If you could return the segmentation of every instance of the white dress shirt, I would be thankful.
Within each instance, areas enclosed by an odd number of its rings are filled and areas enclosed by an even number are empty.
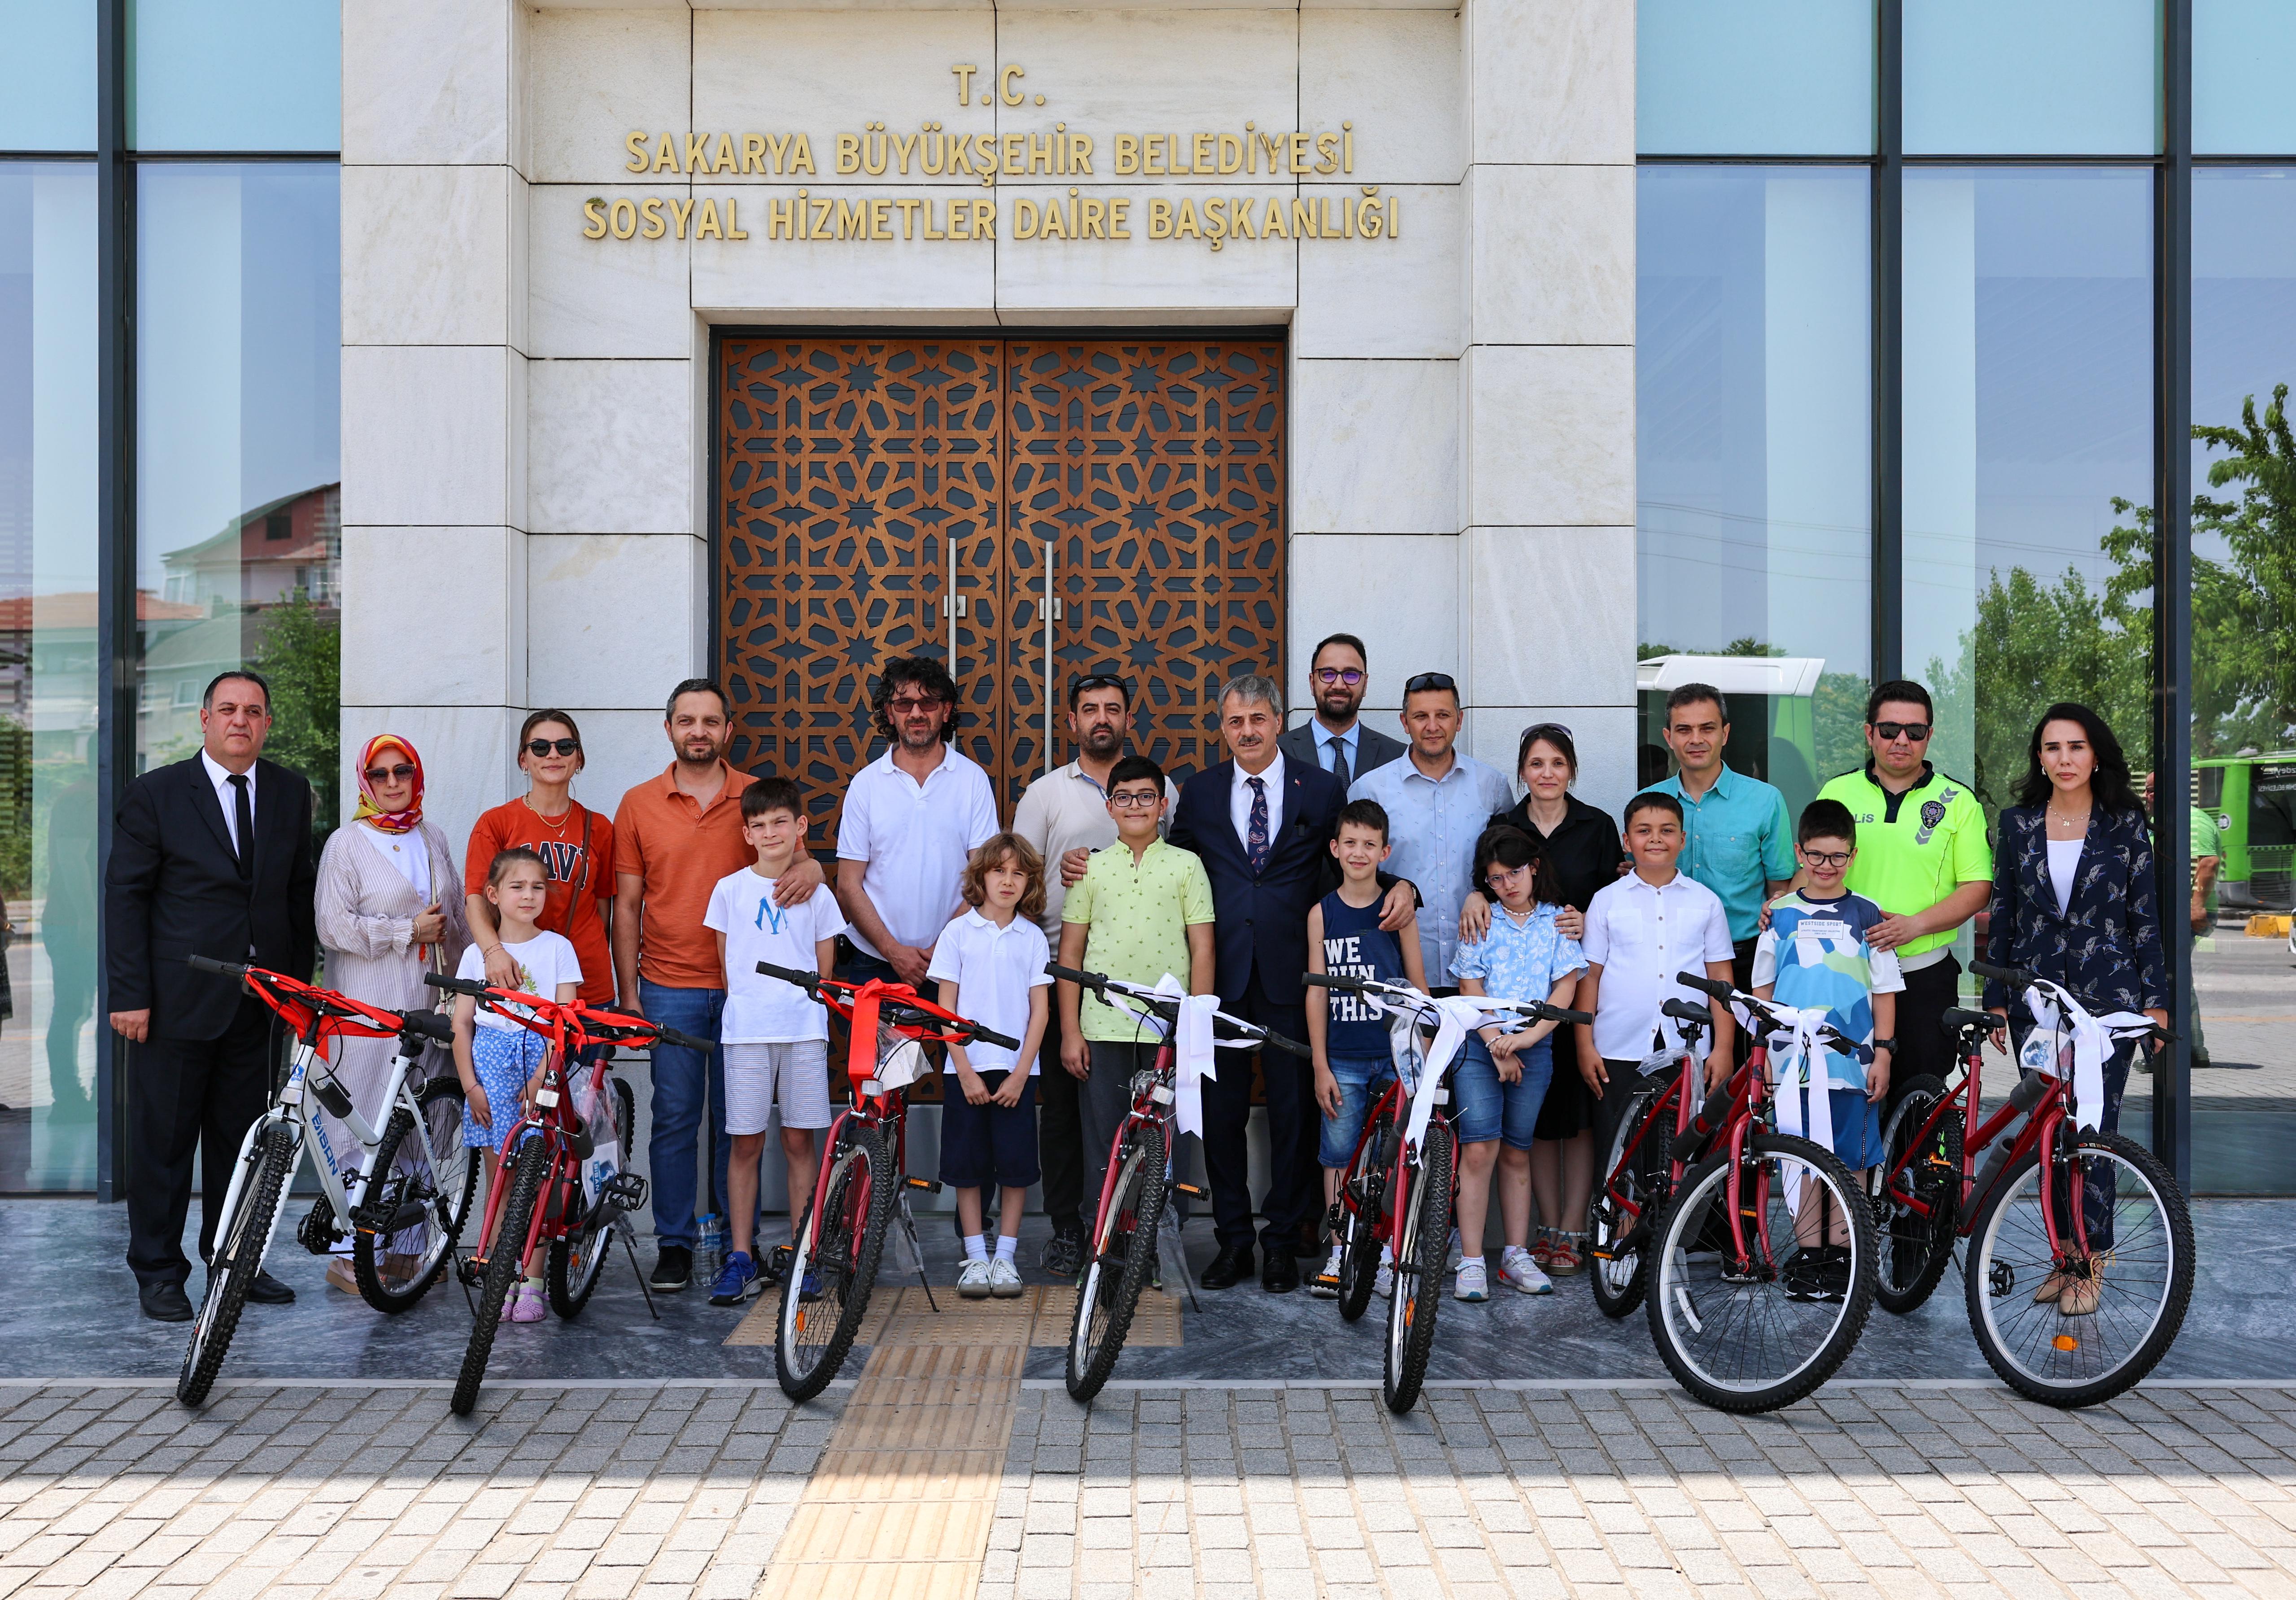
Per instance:
[[[1669,883],[1655,887],[1633,872],[1596,891],[1587,908],[1582,949],[1589,962],[1602,966],[1593,1034],[1598,1053],[1606,1060],[1639,1060],[1652,1053],[1664,1000],[1677,997],[1704,1008],[1709,997],[1677,982],[1675,974],[1685,971],[1703,975],[1710,963],[1732,961],[1734,953],[1726,909],[1714,891],[1679,871]],[[1669,1025],[1660,1043],[1671,1046],[1677,1035]],[[1710,1033],[1701,1037],[1702,1054],[1710,1042]]]
[[[1285,758],[1279,748],[1271,764],[1257,776],[1263,783],[1267,811],[1267,837],[1271,849],[1281,829],[1284,786]],[[1250,775],[1238,764],[1233,764],[1234,780],[1231,801],[1232,818],[1238,839],[1249,855],[1250,818],[1255,796]]]
[[[934,946],[927,977],[933,981],[952,981],[958,987],[955,1008],[962,1015],[1025,1043],[1030,1018],[1033,990],[1053,982],[1045,968],[1052,955],[1041,928],[1017,915],[1001,929],[978,908],[969,908],[947,925]],[[976,1072],[1012,1071],[1019,1054],[1012,1048],[977,1039],[965,1046],[967,1058]],[[1028,1071],[1037,1076],[1040,1063],[1032,1055]]]
[[[241,848],[236,831],[236,808],[235,791],[229,781],[235,775],[215,760],[203,748],[201,752],[201,760],[219,802],[226,832],[235,856],[240,853]],[[244,775],[250,819],[253,816],[256,800],[256,775],[254,767]]]
[[[958,882],[972,849],[996,835],[998,826],[993,788],[984,769],[951,746],[944,746],[941,761],[921,784],[894,764],[892,750],[858,771],[849,784],[838,832],[837,857],[866,863],[862,886],[890,938],[904,945],[929,949],[963,904]],[[846,933],[863,952],[882,958],[855,926]]]
[[[1039,923],[1054,948],[1057,949],[1067,890],[1061,878],[1061,858],[1078,847],[1096,852],[1117,842],[1116,823],[1107,808],[1105,791],[1078,762],[1071,762],[1031,782],[1018,803],[1012,829],[1038,850],[1046,867],[1046,912]],[[1159,832],[1169,831],[1170,808],[1177,803],[1177,788],[1168,776],[1164,784],[1168,809]]]

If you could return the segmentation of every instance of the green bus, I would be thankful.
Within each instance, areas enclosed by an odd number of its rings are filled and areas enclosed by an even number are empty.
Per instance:
[[[2226,908],[2280,913],[2296,908],[2296,750],[2195,760],[2193,776],[2193,803],[2217,817],[2224,852],[2218,875],[2221,903]]]

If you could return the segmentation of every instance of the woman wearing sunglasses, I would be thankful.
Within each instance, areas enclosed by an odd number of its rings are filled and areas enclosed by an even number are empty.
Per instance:
[[[593,811],[571,796],[572,784],[586,763],[581,736],[571,714],[549,708],[530,712],[519,731],[516,763],[529,783],[526,793],[482,814],[472,828],[464,865],[465,908],[473,938],[485,956],[487,981],[496,986],[515,985],[518,963],[502,948],[492,906],[483,894],[496,854],[516,846],[534,850],[545,864],[549,892],[537,927],[563,936],[574,946],[582,976],[578,995],[584,1004],[611,1007],[617,997],[609,941],[615,883],[613,819],[610,814]]]
[[[330,986],[360,1001],[393,1010],[430,1009],[438,996],[422,983],[426,970],[453,972],[471,938],[456,884],[456,866],[447,837],[422,816],[423,775],[421,759],[406,738],[386,734],[369,740],[356,769],[359,797],[354,818],[330,837],[319,862],[316,898],[316,925]],[[379,1128],[396,1039],[342,1039],[337,1073],[363,1118]],[[328,1283],[356,1297],[358,1292],[345,1243],[328,1268]],[[347,1129],[327,1119],[339,1153],[357,1148]]]

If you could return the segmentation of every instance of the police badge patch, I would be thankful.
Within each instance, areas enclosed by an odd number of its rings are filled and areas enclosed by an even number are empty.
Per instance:
[[[1934,831],[1943,821],[1947,814],[1947,805],[1941,800],[1933,799],[1923,803],[1920,813],[1922,825],[1916,833],[1916,845],[1925,845],[1930,841]]]

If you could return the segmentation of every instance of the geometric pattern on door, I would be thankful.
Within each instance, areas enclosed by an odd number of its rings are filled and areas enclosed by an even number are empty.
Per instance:
[[[1021,789],[1048,765],[1073,759],[1056,714],[1049,764],[1044,743],[1047,639],[1044,614],[1046,542],[1061,611],[1048,638],[1055,711],[1078,675],[1117,670],[1134,681],[1135,743],[1181,778],[1219,759],[1214,698],[1218,682],[1246,670],[1283,678],[1284,411],[1283,346],[1271,341],[832,338],[727,335],[717,363],[720,671],[734,702],[734,765],[796,776],[805,792],[815,848],[830,845],[846,781],[883,749],[869,723],[869,685],[885,659],[914,652],[948,660],[960,687],[959,746],[990,772],[1006,819]]]

